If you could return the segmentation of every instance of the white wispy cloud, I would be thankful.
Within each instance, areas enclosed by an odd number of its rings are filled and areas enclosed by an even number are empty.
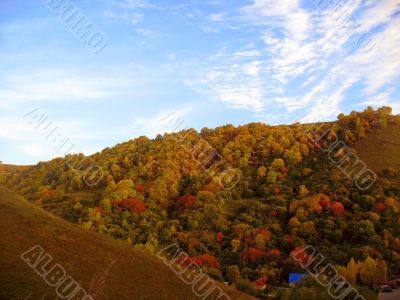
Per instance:
[[[11,73],[5,74],[2,78],[2,83],[0,87],[0,106],[7,106],[18,103],[37,102],[41,102],[45,101],[56,102],[85,101],[102,99],[106,97],[117,96],[126,91],[126,88],[134,82],[129,79],[118,78],[106,76],[81,73],[70,70],[48,69],[42,69],[28,73],[16,70]]]
[[[46,160],[47,157],[51,157],[55,155],[55,151],[48,147],[42,144],[34,143],[25,143],[16,147],[18,152],[19,152],[25,156],[29,157],[31,159],[42,160]]]
[[[147,8],[153,8],[158,7],[150,1],[144,0],[106,0],[109,2],[113,4],[114,6],[126,9],[130,9]]]
[[[376,33],[372,41],[376,46],[366,53],[361,49],[346,58],[328,73],[326,77],[313,87],[306,95],[287,100],[287,103],[290,107],[301,108],[310,103],[314,103],[310,112],[310,114],[319,116],[319,119],[327,118],[336,116],[340,110],[339,105],[345,98],[345,93],[355,84],[360,82],[364,85],[363,96],[368,100],[361,103],[379,105],[377,104],[393,105],[397,107],[396,102],[389,102],[389,95],[394,92],[392,88],[390,92],[376,93],[387,86],[396,86],[400,78],[400,50],[397,46],[400,42],[399,19],[395,19],[390,22],[383,31]]]
[[[215,33],[219,33],[220,31],[220,29],[212,26],[209,26],[201,25],[200,28],[203,32],[208,34]]]
[[[129,22],[133,24],[139,24],[143,22],[144,18],[144,14],[142,13],[132,13],[124,12],[120,14],[109,10],[105,10],[104,13],[104,15],[106,18],[119,20],[121,19],[125,21]]]
[[[262,55],[262,53],[258,50],[248,50],[246,51],[239,51],[234,54],[235,56],[252,57],[258,57]]]
[[[230,63],[224,66],[214,68],[198,80],[191,81],[187,81],[188,85],[193,87],[202,93],[219,101],[232,108],[252,110],[257,111],[261,111],[264,106],[264,99],[262,83],[260,76],[260,71],[262,67],[262,62],[257,60],[245,63],[237,63],[230,65]],[[231,59],[235,59],[235,57],[231,58],[227,57],[229,63]]]
[[[192,106],[185,106],[178,108],[172,109],[168,111],[163,111],[151,116],[143,117],[143,116],[134,118],[134,119],[130,127],[135,128],[137,133],[138,133],[152,137],[154,137],[158,134],[177,132],[183,130],[188,129],[188,123],[187,116],[192,110]]]
[[[212,13],[214,14],[210,14],[208,17],[209,20],[216,22],[224,21],[225,19],[225,14],[223,13]]]
[[[233,16],[224,18],[230,20],[230,26],[244,26],[259,31],[259,38],[264,44],[265,48],[255,47],[244,49],[232,49],[232,54],[228,54],[226,48],[220,56],[219,64],[212,66],[210,71],[202,78],[203,89],[214,91],[220,101],[231,107],[253,110],[259,112],[264,108],[266,103],[274,103],[290,113],[294,113],[312,105],[312,110],[323,119],[334,117],[340,110],[340,105],[346,98],[346,93],[357,84],[363,86],[360,95],[370,99],[386,86],[398,82],[400,74],[400,57],[399,38],[400,0],[366,1],[357,0],[341,2],[339,5],[304,7],[300,0],[285,0],[281,1],[263,0],[254,0],[251,4],[240,8],[235,24]],[[249,59],[256,60],[254,65],[249,65]],[[226,60],[230,56],[236,56],[236,59]]]
[[[68,140],[66,148],[70,148],[73,144],[75,151],[80,145],[89,154],[90,145],[89,141],[93,139],[93,135],[87,135],[83,138],[81,138],[85,131],[86,127],[83,123],[77,120],[67,119],[60,120],[52,119],[44,110],[36,109],[33,112],[19,111],[20,116],[16,117],[3,117],[0,121],[0,141],[12,146],[19,155],[23,155],[26,161],[48,160],[50,157],[63,156],[63,152],[56,149],[61,145],[60,141],[64,139]],[[80,151],[84,150],[81,147]]]
[[[372,106],[376,106],[380,107],[385,105],[389,105],[391,103],[392,95],[393,94],[395,90],[394,88],[390,88],[381,93],[376,94],[366,98],[367,100],[360,103],[360,105],[366,106],[364,105]],[[400,104],[400,99],[398,101]]]
[[[281,27],[285,30],[286,34],[297,40],[303,40],[307,38],[309,33],[310,19],[310,15],[306,10],[301,8],[299,0],[284,0],[280,1],[264,0],[255,0],[251,5],[243,7],[241,10],[244,14],[245,17],[254,22],[259,22],[264,25],[270,25],[276,27]]]
[[[359,22],[360,26],[357,28],[358,32],[367,32],[373,28],[379,25],[384,24],[388,22],[392,19],[394,15],[400,12],[400,0],[382,0],[371,3],[363,14]]]

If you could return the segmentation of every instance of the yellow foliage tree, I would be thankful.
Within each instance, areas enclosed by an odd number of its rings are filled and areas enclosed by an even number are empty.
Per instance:
[[[359,272],[359,267],[354,258],[351,258],[347,265],[347,275],[345,278],[353,285],[355,285],[357,280],[357,276]]]
[[[375,260],[370,257],[367,257],[365,261],[360,263],[360,278],[363,284],[368,285],[372,285],[374,279],[376,275],[377,269],[377,265],[375,261]]]

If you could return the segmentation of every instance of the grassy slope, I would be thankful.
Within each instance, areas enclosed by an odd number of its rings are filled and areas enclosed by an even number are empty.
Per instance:
[[[54,288],[49,288],[43,280],[20,259],[19,255],[39,243],[53,258],[52,266],[57,263],[61,264],[74,279],[80,282],[85,291],[89,289],[89,284],[93,276],[102,273],[117,258],[117,262],[111,267],[103,292],[105,296],[97,299],[197,299],[192,292],[190,287],[186,285],[156,257],[135,250],[126,244],[94,233],[84,231],[76,225],[67,222],[30,204],[24,199],[7,190],[0,188],[0,299],[55,299]],[[254,299],[229,288],[226,292],[234,299]]]
[[[355,150],[359,156],[367,165],[367,166],[375,171],[379,171],[389,167],[395,169],[400,170],[400,127],[392,125],[384,129],[379,129],[376,133],[370,134],[364,139],[361,140],[354,145]]]
[[[1,180],[3,176],[7,176],[11,174],[19,172],[29,168],[31,166],[21,166],[2,164],[0,162],[0,180]]]
[[[32,166],[24,166],[14,165],[4,164],[0,164],[0,173],[11,173],[19,171],[21,171],[30,167]]]

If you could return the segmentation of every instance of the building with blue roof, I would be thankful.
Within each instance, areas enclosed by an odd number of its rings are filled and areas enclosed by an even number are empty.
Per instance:
[[[302,278],[306,276],[306,274],[304,273],[290,273],[289,276],[289,285],[290,287],[294,287]]]

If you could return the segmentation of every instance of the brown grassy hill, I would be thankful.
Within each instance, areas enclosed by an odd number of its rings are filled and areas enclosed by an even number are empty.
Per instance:
[[[11,174],[17,173],[23,171],[27,169],[32,166],[21,166],[4,164],[0,163],[0,181],[4,176],[4,178],[10,175]]]
[[[20,171],[22,171],[32,166],[27,165],[25,166],[21,165],[17,165],[3,164],[0,163],[0,173],[12,173]]]
[[[21,254],[36,245],[40,245],[53,259],[49,266],[59,263],[74,280],[78,281],[83,288],[89,292],[90,286],[99,295],[95,299],[183,299],[187,300],[198,299],[191,291],[191,287],[185,284],[158,258],[149,254],[138,251],[125,243],[90,232],[83,231],[80,227],[69,223],[39,208],[33,206],[24,199],[1,187],[0,189],[0,299],[56,299],[55,288],[50,287],[20,258]],[[231,299],[253,299],[253,298],[232,289],[224,287]]]
[[[378,130],[371,134],[367,135],[367,137],[357,142],[354,146],[355,149],[360,158],[367,164],[367,166],[375,171],[379,171],[385,168],[392,168],[400,171],[400,127],[393,125],[389,125],[387,128]]]

